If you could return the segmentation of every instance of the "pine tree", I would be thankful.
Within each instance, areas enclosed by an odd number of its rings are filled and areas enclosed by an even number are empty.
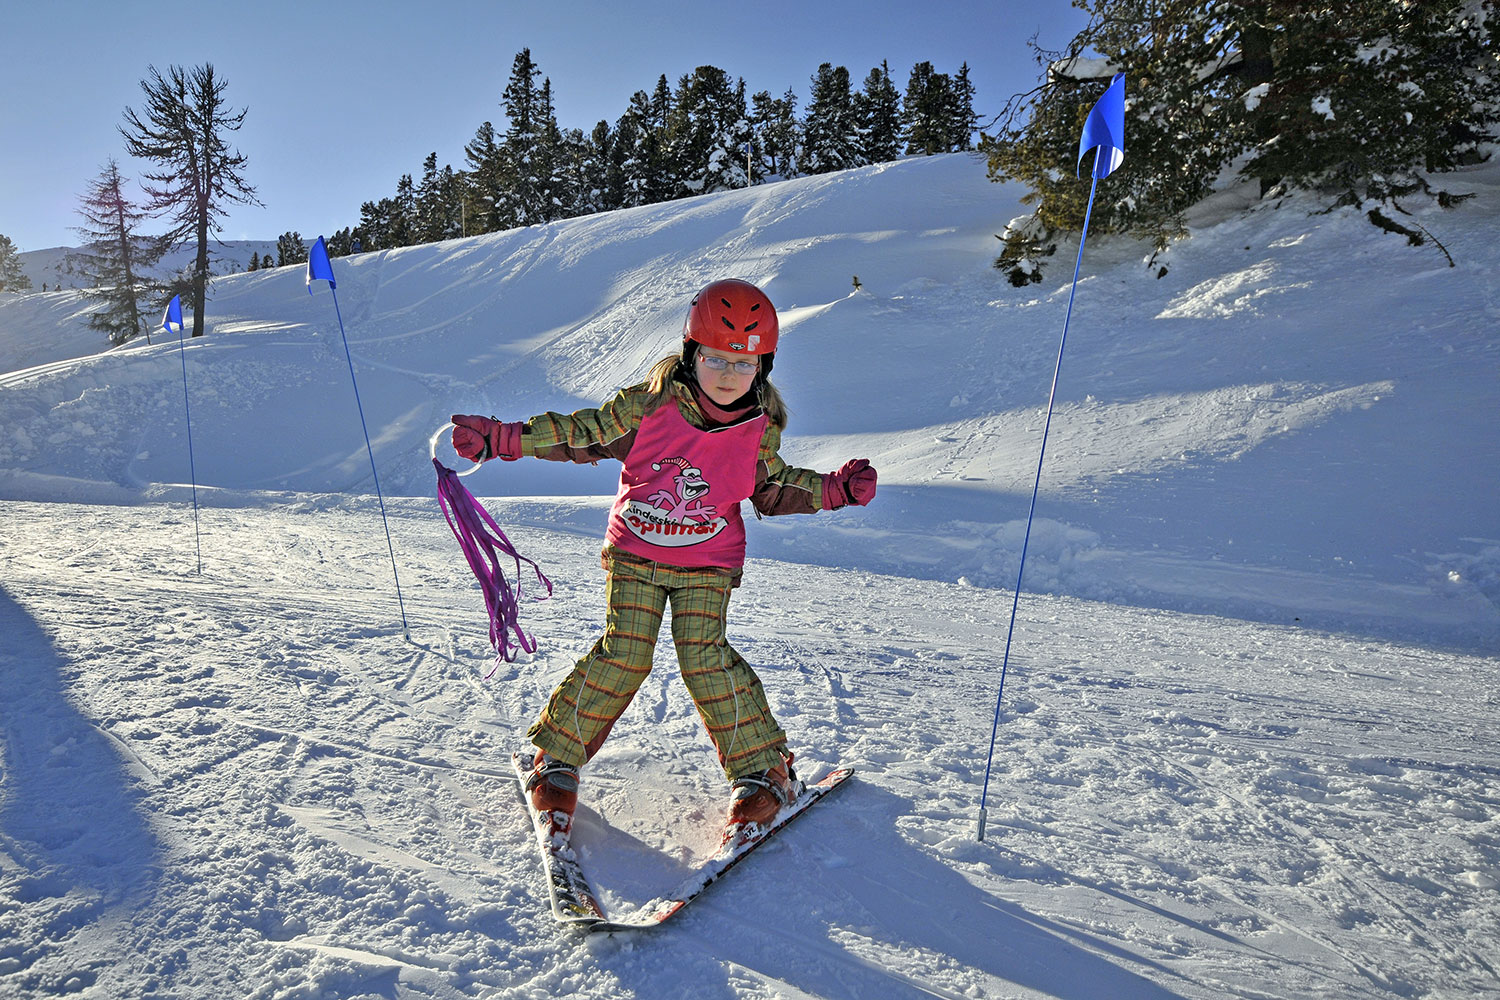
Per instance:
[[[862,166],[864,142],[855,108],[848,71],[845,67],[822,63],[813,79],[811,95],[803,130],[803,169],[811,175]]]
[[[352,251],[352,230],[347,227],[334,233],[325,240],[325,247],[330,257],[340,257],[349,255]]]
[[[419,243],[437,242],[446,236],[446,212],[443,203],[442,179],[437,164],[437,155],[435,150],[424,159],[421,180],[417,183],[414,194],[415,213],[414,242]]]
[[[253,251],[247,269],[248,272],[254,272],[261,269],[260,255],[258,251]]]
[[[554,219],[570,218],[593,213],[594,209],[590,181],[584,176],[590,156],[590,140],[579,128],[560,129],[552,172],[553,181],[551,195]]]
[[[411,193],[411,242],[426,243],[456,238],[464,235],[467,188],[467,176],[454,171],[450,164],[438,169],[436,153],[432,152],[424,161],[422,178]]]
[[[633,96],[627,109],[615,123],[615,153],[612,159],[612,176],[617,175],[620,194],[619,207],[633,207],[646,204],[646,192],[651,170],[652,152],[649,133],[650,101],[645,91],[637,91]]]
[[[550,78],[544,78],[542,85],[536,92],[536,111],[537,133],[533,156],[533,174],[538,186],[540,213],[538,221],[544,222],[553,221],[569,214],[568,207],[575,199],[570,170],[570,154],[556,118]]]
[[[825,65],[814,79],[814,98],[808,112],[814,144],[807,143],[808,127],[797,115],[798,96],[791,87],[778,99],[763,90],[747,102],[745,85],[715,66],[703,66],[681,77],[675,91],[662,74],[651,92],[637,91],[613,126],[601,121],[590,134],[558,126],[550,80],[542,77],[527,48],[516,54],[502,101],[508,120],[503,136],[487,121],[465,147],[467,171],[437,170],[435,157],[429,157],[418,185],[405,176],[394,197],[361,205],[361,228],[371,249],[458,235],[491,231],[603,210],[656,203],[696,193],[741,187],[767,176],[792,177],[811,169],[834,170],[897,157],[911,129],[886,63],[871,71],[860,94],[851,92],[847,70]],[[974,117],[966,63],[960,72],[957,91],[926,62],[923,78],[931,120],[922,119],[919,140],[934,152],[967,147]]]
[[[862,142],[862,159],[868,163],[878,163],[897,159],[901,150],[901,111],[900,96],[891,78],[887,64],[884,60],[881,65],[872,69],[864,82],[862,91],[854,97]]]
[[[1494,0],[1418,4],[1371,0],[1310,4],[1279,0],[1196,2],[1192,0],[1093,0],[1081,4],[1091,17],[1065,53],[1037,53],[1048,74],[1041,88],[1010,102],[999,135],[981,141],[994,179],[1018,179],[1030,187],[1035,214],[1008,227],[998,266],[1011,270],[1012,281],[1039,280],[1038,263],[1062,232],[1080,228],[1089,187],[1075,179],[1077,143],[1084,117],[1115,71],[1127,72],[1126,132],[1130,146],[1126,165],[1111,177],[1109,198],[1096,202],[1091,227],[1100,232],[1127,232],[1151,238],[1160,249],[1183,231],[1183,213],[1208,193],[1229,163],[1240,161],[1239,175],[1257,181],[1263,198],[1299,188],[1321,193],[1331,204],[1363,207],[1372,222],[1421,243],[1426,235],[1386,214],[1402,212],[1401,198],[1420,194],[1448,206],[1459,200],[1435,187],[1430,176],[1482,155],[1481,144],[1493,139],[1500,101],[1493,65],[1499,51]]]
[[[25,274],[15,244],[7,237],[0,233],[0,293],[28,291],[32,288],[31,280]]]
[[[1206,115],[1200,98],[1219,104],[1235,89],[1229,78],[1206,69],[1224,61],[1230,50],[1223,35],[1196,20],[1201,4],[1188,0],[1103,0],[1093,12],[1090,25],[1071,42],[1067,53],[1038,52],[1038,62],[1046,67],[1046,81],[1027,106],[1031,118],[1022,129],[1008,125],[994,140],[984,140],[992,178],[1013,177],[1032,189],[1022,202],[1037,205],[1033,216],[1014,221],[1002,237],[1004,245],[996,266],[1008,271],[1013,284],[1041,280],[1041,261],[1055,251],[1057,234],[1081,227],[1089,185],[1079,183],[1075,158],[1083,120],[1116,71],[1125,71],[1130,82],[1126,127],[1130,148],[1130,167],[1112,174],[1108,198],[1096,201],[1090,226],[1096,233],[1127,232],[1150,239],[1160,249],[1183,231],[1182,212],[1206,194],[1233,149],[1232,126],[1222,115]],[[1104,59],[1085,59],[1084,51],[1103,52]],[[1016,115],[1015,101],[1006,113]]]
[[[772,98],[768,92],[763,91],[753,95],[751,123],[757,136],[763,173],[789,178],[798,175],[802,141],[802,126],[797,117],[797,95],[790,87],[781,98]]]
[[[624,131],[628,120],[622,115],[612,130],[605,172],[605,201],[606,211],[629,206],[629,177],[627,168],[635,145],[635,134]]]
[[[756,138],[752,127],[745,82],[741,77],[736,82],[730,105],[726,110],[725,121],[729,122],[728,127],[721,132],[718,143],[725,165],[732,164],[732,169],[720,171],[721,182],[729,188],[747,187],[755,183],[756,174],[755,167]]]
[[[504,201],[502,150],[491,122],[485,121],[476,132],[474,137],[465,147],[465,154],[468,165],[470,196],[475,209],[466,221],[466,232],[478,234],[497,231],[508,228],[507,223],[501,216],[501,207]]]
[[[440,207],[441,239],[456,239],[466,235],[468,195],[468,177],[466,173],[454,170],[452,166],[445,164],[439,174],[438,187],[438,202]]]
[[[141,235],[139,229],[148,214],[129,199],[116,160],[109,159],[97,179],[91,182],[80,203],[79,213],[85,224],[74,229],[84,240],[83,250],[72,255],[72,262],[84,279],[87,297],[103,307],[89,317],[89,326],[106,334],[111,344],[123,344],[146,330],[142,303],[160,294],[162,286],[147,275],[168,249],[162,238]]]
[[[945,74],[937,73],[930,62],[923,61],[915,65],[910,73],[904,104],[903,131],[908,153],[929,155],[951,151],[952,120],[954,104],[951,79]]]
[[[648,128],[645,139],[649,156],[646,161],[648,171],[643,191],[647,204],[660,203],[679,196],[688,167],[674,152],[677,146],[671,126],[675,110],[674,96],[665,74],[661,74],[651,94],[648,105]]]
[[[968,65],[965,61],[952,81],[948,96],[948,151],[969,151],[975,148],[974,135],[978,127],[978,119],[974,107],[976,89],[970,78]]]
[[[618,161],[619,183],[623,195],[622,208],[662,202],[677,196],[680,171],[672,160],[668,130],[674,107],[672,92],[665,75],[660,75],[652,94],[640,91],[633,93],[626,110],[616,122],[616,150],[611,160]]]
[[[1270,78],[1255,96],[1234,106],[1246,119],[1242,133],[1256,137],[1252,155],[1240,171],[1269,191],[1283,184],[1328,192],[1336,204],[1361,207],[1374,202],[1367,214],[1379,227],[1406,234],[1413,243],[1423,243],[1422,234],[1387,217],[1385,207],[1404,212],[1398,199],[1419,193],[1449,206],[1462,199],[1434,187],[1429,174],[1453,170],[1467,159],[1478,160],[1480,144],[1493,140],[1500,115],[1500,77],[1494,70],[1500,51],[1500,11],[1493,2],[1397,3],[1363,0],[1337,5],[1302,5],[1279,0],[1263,0],[1232,11],[1229,22],[1242,38],[1269,27]],[[1297,135],[1298,142],[1273,141],[1275,136]]]
[[[159,169],[145,174],[142,188],[150,198],[149,211],[165,213],[170,222],[165,238],[175,247],[195,240],[197,251],[192,271],[192,337],[202,336],[205,294],[210,272],[210,239],[222,232],[221,220],[230,204],[260,204],[242,174],[247,158],[227,145],[226,134],[241,129],[247,110],[231,111],[225,104],[226,81],[216,75],[210,63],[188,71],[173,65],[165,77],[152,65],[149,78],[140,82],[146,100],[144,118],[128,107],[121,132],[130,155],[158,163]]]
[[[506,194],[500,213],[510,226],[535,224],[546,219],[544,179],[538,175],[538,150],[542,129],[539,112],[539,89],[535,82],[540,73],[527,47],[514,57],[510,80],[501,97],[508,121],[503,144],[502,169],[502,189]]]
[[[668,159],[677,166],[678,184],[677,196],[684,196],[746,186],[742,144],[749,140],[749,124],[744,105],[743,83],[732,85],[726,72],[715,66],[701,66],[680,79],[668,121]]]
[[[618,167],[621,161],[617,158],[616,137],[608,122],[602,119],[597,123],[588,139],[580,169],[585,188],[584,201],[590,212],[610,211],[623,205],[623,176]]]
[[[308,259],[308,249],[298,232],[293,231],[282,234],[277,240],[277,266],[282,267],[306,263]]]
[[[390,241],[388,245],[394,247],[414,245],[419,242],[417,237],[418,229],[416,197],[416,188],[411,174],[403,174],[398,181],[395,196],[391,203],[390,226],[388,233]]]
[[[749,187],[753,180],[753,150],[754,142],[747,105],[745,82],[739,78],[729,90],[714,90],[713,95],[717,102],[710,114],[714,126],[703,176],[705,193]],[[751,150],[747,156],[747,144]]]
[[[363,250],[375,250],[397,246],[392,235],[395,208],[394,199],[384,198],[377,202],[367,201],[361,205],[361,221],[355,231],[361,234]]]

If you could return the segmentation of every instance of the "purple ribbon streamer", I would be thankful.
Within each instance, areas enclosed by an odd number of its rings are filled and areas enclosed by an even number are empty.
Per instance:
[[[552,584],[534,561],[520,555],[500,527],[459,480],[458,474],[433,458],[438,480],[437,494],[446,519],[480,585],[490,621],[490,641],[497,654],[495,666],[485,675],[487,680],[503,662],[514,662],[520,652],[535,653],[537,643],[522,631],[518,622],[521,562],[529,564],[548,593],[541,601],[552,595]],[[503,573],[499,560],[502,554],[514,560],[517,581],[513,592]],[[514,645],[509,636],[513,631],[515,638]]]

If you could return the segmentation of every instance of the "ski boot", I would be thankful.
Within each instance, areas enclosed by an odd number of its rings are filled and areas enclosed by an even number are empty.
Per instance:
[[[525,788],[533,808],[548,821],[551,834],[565,834],[569,832],[578,797],[579,771],[577,767],[549,756],[538,750],[526,781]]]
[[[803,789],[792,767],[793,755],[782,750],[784,760],[770,769],[738,777],[732,780],[732,795],[728,823],[730,828],[769,825],[784,807],[794,801]]]

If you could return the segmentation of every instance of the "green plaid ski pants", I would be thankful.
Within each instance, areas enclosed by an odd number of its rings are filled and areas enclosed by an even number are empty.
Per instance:
[[[605,555],[607,605],[605,632],[556,689],[528,734],[537,747],[558,760],[581,766],[600,746],[651,670],[654,650],[666,606],[672,608],[672,635],[682,676],[728,777],[733,778],[779,765],[787,737],[772,715],[761,682],[752,667],[727,643],[725,632],[727,604],[739,573],[713,568],[683,568],[657,563],[611,549]]]

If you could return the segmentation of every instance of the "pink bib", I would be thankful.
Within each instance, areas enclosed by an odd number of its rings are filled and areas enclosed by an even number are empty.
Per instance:
[[[684,418],[675,402],[670,402],[644,417],[622,469],[620,487],[609,519],[606,540],[611,545],[638,556],[676,566],[740,568],[744,563],[746,540],[739,504],[754,491],[760,444],[768,421],[764,414],[740,424],[714,430],[696,429]]]

